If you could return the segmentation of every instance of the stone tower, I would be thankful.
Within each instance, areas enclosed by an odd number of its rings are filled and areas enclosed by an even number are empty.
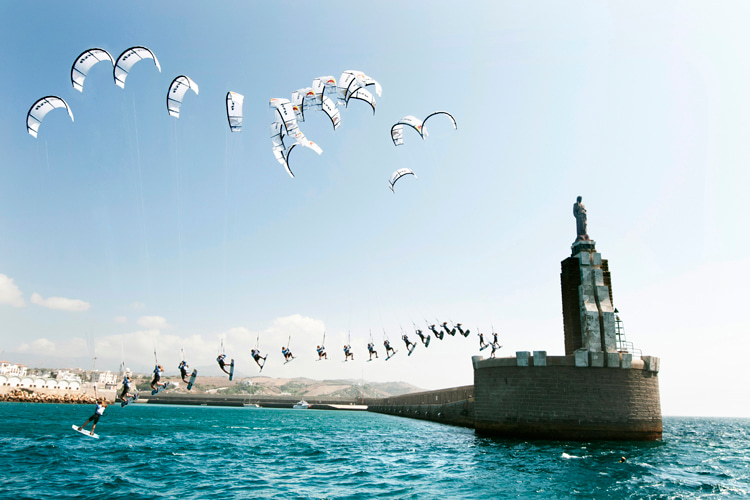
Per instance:
[[[584,348],[592,352],[617,352],[614,310],[612,298],[611,276],[608,267],[608,263],[596,250],[594,240],[576,242],[572,246],[572,256],[562,261],[561,281],[565,348],[566,355],[573,355],[576,350]]]

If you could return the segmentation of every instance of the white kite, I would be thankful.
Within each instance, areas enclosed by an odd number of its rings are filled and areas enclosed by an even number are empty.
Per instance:
[[[227,114],[230,130],[233,132],[240,132],[241,130],[243,119],[243,106],[244,96],[235,92],[229,91],[226,96],[226,104]]]
[[[274,98],[270,100],[269,105],[275,112],[276,118],[272,124],[272,139],[274,156],[285,168],[292,178],[294,176],[288,164],[288,159],[292,149],[296,146],[308,147],[320,155],[323,151],[317,144],[312,141],[308,140],[299,128],[296,117],[294,106],[289,100],[285,99]],[[295,138],[295,143],[287,149],[283,142],[284,135]]]
[[[309,87],[293,91],[291,101],[296,118],[300,122],[305,122],[305,112],[322,110],[329,117],[335,131],[339,127],[341,120],[340,113],[335,104],[328,96],[323,95],[317,96],[313,88]]]
[[[152,51],[145,47],[137,46],[125,50],[118,58],[114,67],[114,77],[116,85],[124,89],[126,79],[132,67],[138,62],[145,59],[152,59],[160,73],[161,71],[160,64]]]
[[[71,81],[74,88],[82,93],[84,82],[91,68],[96,64],[102,61],[108,60],[114,66],[115,63],[112,57],[106,50],[98,48],[92,48],[81,53],[76,59],[71,69]]]
[[[167,108],[170,115],[179,119],[180,110],[184,96],[188,89],[193,90],[197,96],[199,92],[199,86],[188,77],[184,75],[182,75],[175,78],[170,85],[167,96]]]
[[[401,178],[406,175],[414,175],[415,179],[417,178],[416,174],[412,170],[408,168],[404,168],[394,171],[389,181],[389,187],[394,194],[395,194],[394,188],[394,184]]]
[[[72,121],[74,121],[73,115],[67,103],[62,98],[55,96],[46,96],[36,101],[31,107],[27,114],[27,130],[33,137],[37,138],[39,128],[44,117],[52,110],[58,108],[65,108]]]
[[[403,129],[404,125],[408,126],[417,131],[424,140],[428,135],[424,125],[430,117],[440,114],[446,115],[452,122],[454,129],[457,129],[457,125],[455,119],[450,113],[443,111],[438,111],[430,114],[422,121],[415,117],[410,115],[403,118],[393,125],[391,131],[392,140],[396,146],[403,144]]]

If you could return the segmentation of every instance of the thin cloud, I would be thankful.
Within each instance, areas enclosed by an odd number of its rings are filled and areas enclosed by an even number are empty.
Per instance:
[[[22,292],[20,290],[14,283],[13,279],[3,274],[0,274],[0,304],[8,304],[14,307],[24,307],[25,303]]]
[[[91,307],[89,303],[76,299],[71,299],[60,297],[51,297],[44,299],[39,293],[34,293],[31,297],[30,301],[35,304],[49,309],[66,311],[71,312],[82,312],[86,311]]]
[[[120,324],[124,324],[127,323],[127,317],[123,316],[116,316],[114,319],[115,322]]]
[[[158,330],[171,328],[172,326],[168,324],[166,318],[159,316],[142,316],[137,320],[137,324],[142,327],[147,329],[154,330]]]

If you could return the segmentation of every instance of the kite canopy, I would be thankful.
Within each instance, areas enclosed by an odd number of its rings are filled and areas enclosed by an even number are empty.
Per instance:
[[[310,148],[318,154],[322,154],[322,149],[315,143],[307,139],[300,129],[297,122],[295,106],[292,102],[286,99],[274,98],[269,101],[270,108],[275,110],[275,119],[272,123],[271,128],[271,137],[273,145],[273,153],[279,163],[281,163],[292,178],[294,177],[288,162],[290,153],[295,146],[300,146]],[[295,138],[295,142],[287,149],[283,140],[285,135]]]
[[[243,119],[243,110],[242,112],[244,96],[235,92],[229,91],[226,96],[226,102],[227,114],[230,130],[233,132],[240,132],[241,130]]]
[[[112,57],[106,50],[99,48],[92,48],[81,53],[77,58],[71,68],[71,82],[74,88],[80,92],[83,92],[83,85],[88,73],[93,66],[98,63],[107,60],[114,66],[115,63]]]
[[[175,78],[172,82],[169,88],[166,101],[169,114],[179,119],[180,110],[184,96],[188,89],[193,90],[197,96],[199,92],[199,86],[188,77],[184,75],[182,75]]]
[[[65,108],[72,121],[74,121],[73,115],[67,103],[62,98],[55,96],[46,96],[36,101],[31,107],[27,114],[27,132],[36,138],[42,121],[47,114],[54,109],[59,108]]]
[[[160,65],[156,57],[150,49],[140,46],[136,46],[125,50],[118,58],[114,67],[114,77],[116,85],[124,89],[126,79],[132,67],[138,62],[145,59],[152,59],[160,73],[161,71]]]
[[[412,170],[408,168],[404,168],[394,171],[389,181],[389,186],[391,191],[395,193],[394,188],[395,183],[401,178],[407,175],[414,175],[415,178],[417,178],[416,174]]]
[[[430,114],[422,121],[415,117],[410,115],[403,118],[393,125],[391,131],[392,140],[396,146],[403,144],[403,129],[404,125],[408,126],[417,131],[424,140],[428,135],[424,125],[430,117],[440,114],[446,115],[452,122],[454,129],[457,129],[457,125],[455,119],[450,113],[443,111],[438,111]]]

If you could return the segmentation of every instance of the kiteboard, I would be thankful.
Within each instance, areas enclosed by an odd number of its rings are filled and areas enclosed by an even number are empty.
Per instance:
[[[431,340],[431,337],[428,336],[427,338],[426,336],[426,341],[424,343],[426,349],[429,345]]]
[[[192,373],[187,386],[187,390],[191,390],[194,384],[198,373],[197,369],[194,369]]]
[[[260,367],[259,373],[262,372],[263,369],[266,363],[266,359],[264,359],[263,364],[258,366]]]
[[[135,394],[135,396],[132,396],[128,397],[121,401],[121,407],[124,407],[138,399],[138,394]]]
[[[170,384],[170,382],[166,382],[163,384],[158,385],[156,390],[152,390],[151,393],[151,395],[155,395],[161,392],[166,389]]]
[[[235,363],[234,365],[234,359],[232,359],[231,362],[230,367],[229,380],[232,381],[233,377]]]
[[[398,351],[396,350],[394,350],[393,354],[390,355],[385,358],[386,361],[393,357]]]
[[[408,356],[410,356],[414,351],[416,347],[416,344],[412,344],[412,346],[409,350],[408,348]]]
[[[92,438],[99,439],[99,435],[95,434],[91,434],[91,432],[87,430],[79,428],[78,426],[72,425],[72,429],[77,432],[88,437]]]
[[[284,364],[288,364],[290,362],[295,359],[293,356],[291,357],[284,362]]]
[[[491,344],[485,344],[484,346],[480,347],[480,349],[478,350],[482,351],[491,346]]]

